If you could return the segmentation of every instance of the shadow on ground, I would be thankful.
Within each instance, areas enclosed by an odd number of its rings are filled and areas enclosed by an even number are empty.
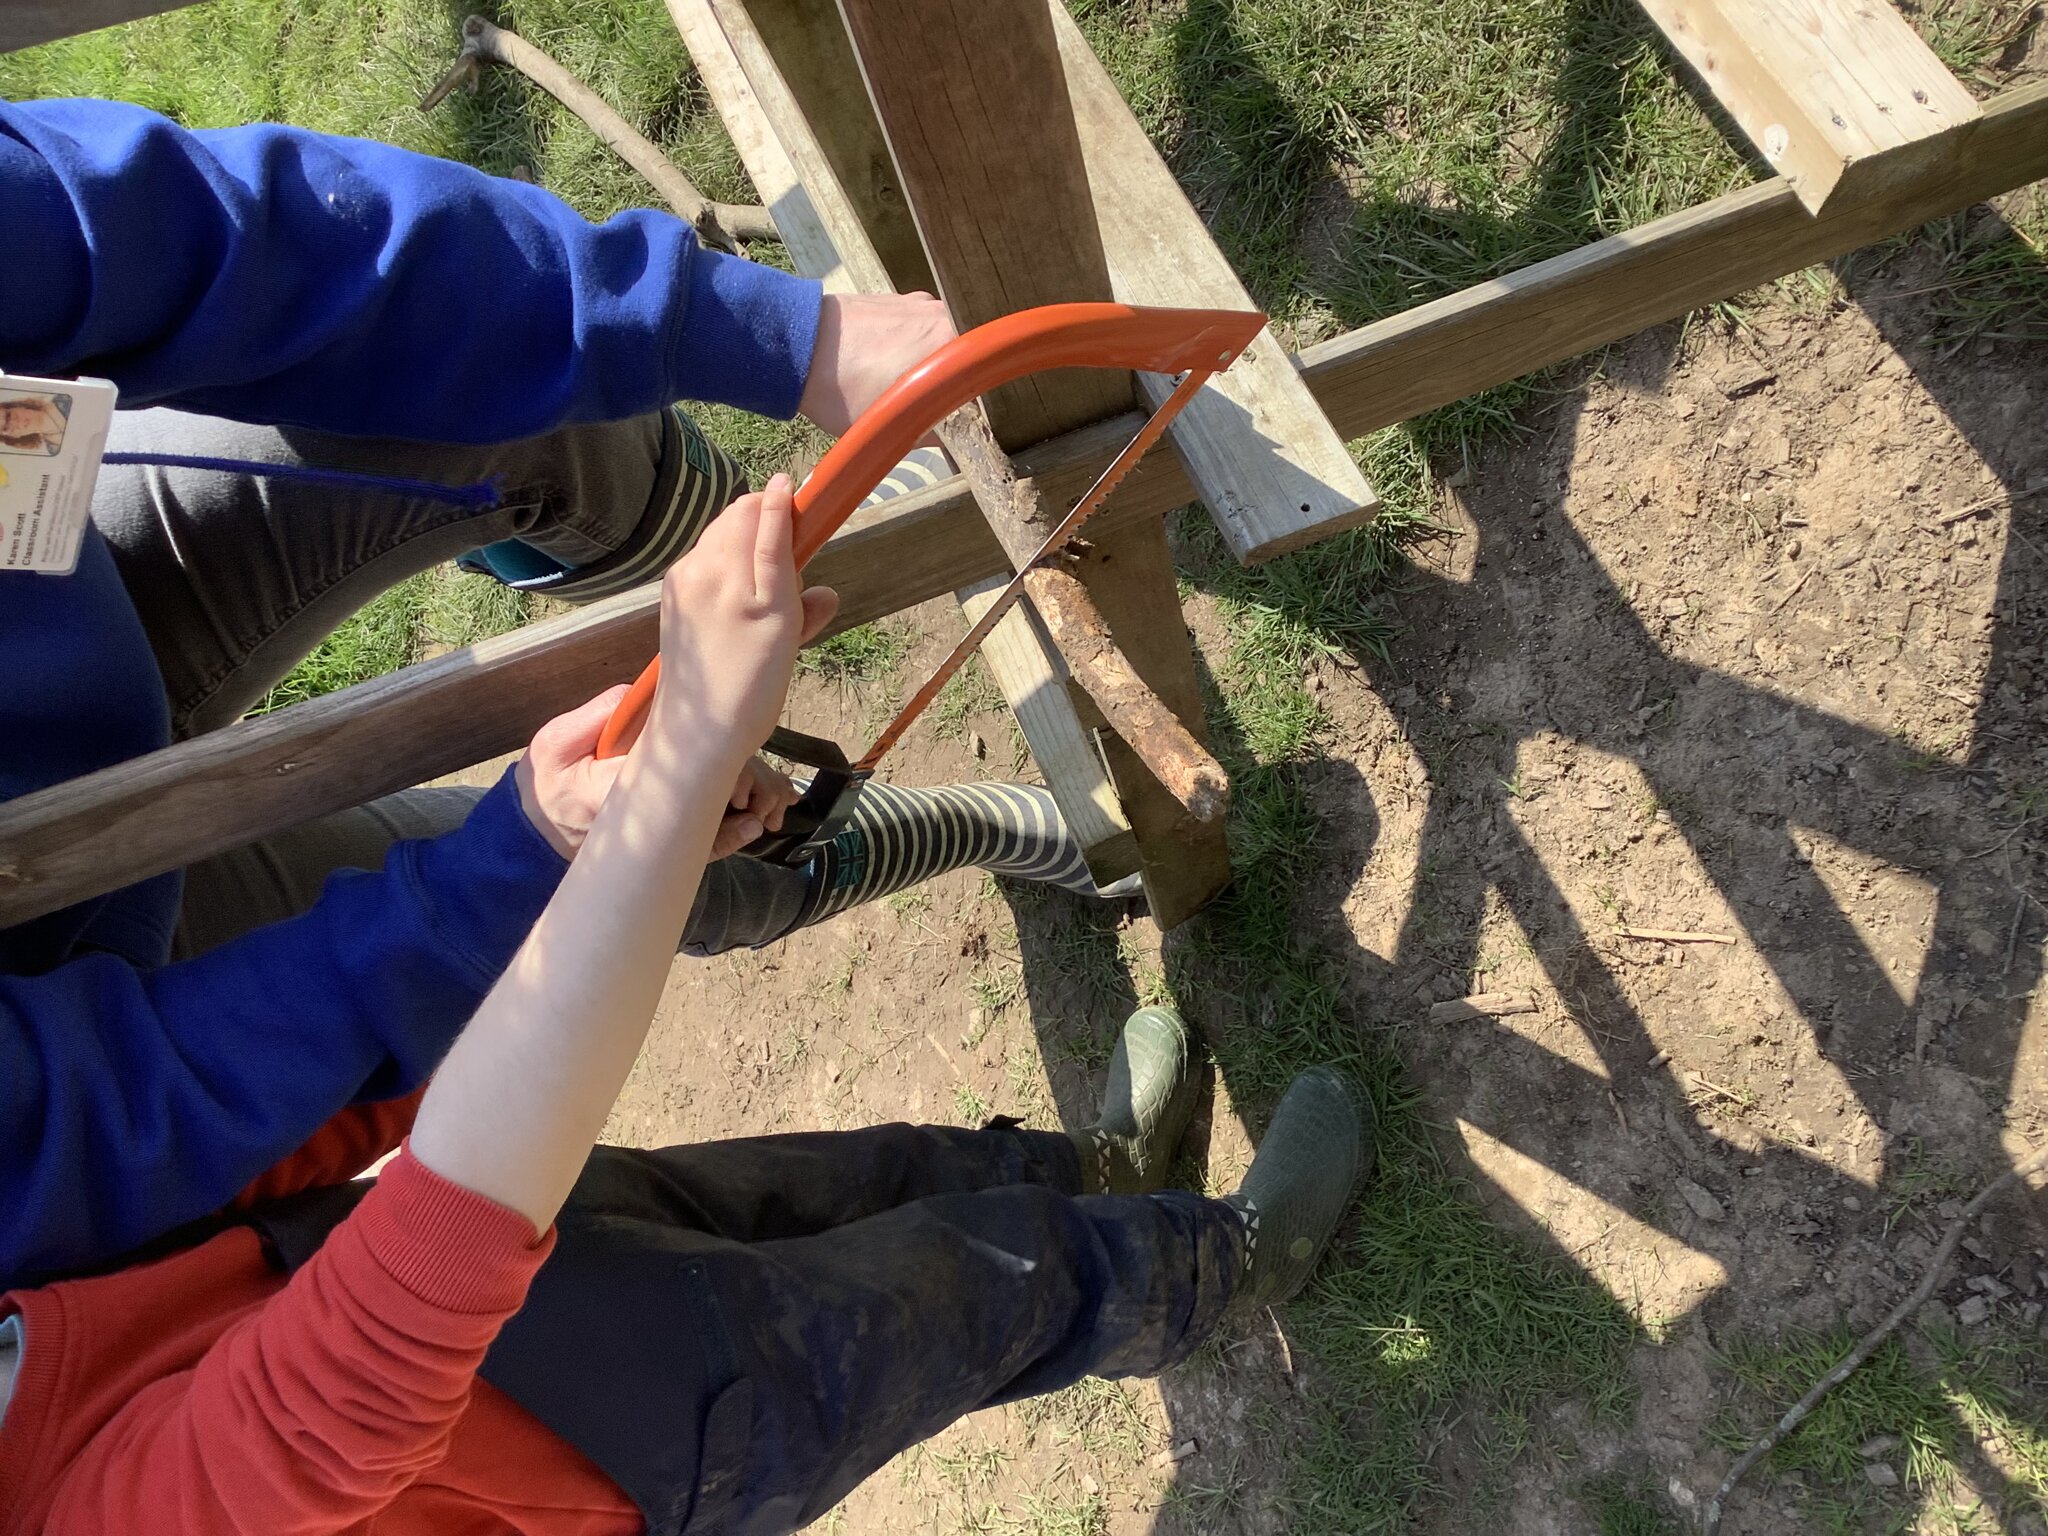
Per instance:
[[[1652,1255],[1661,1273],[1630,1297],[1638,1389],[1673,1400],[1619,1432],[1699,1488],[1726,1464],[1706,1436],[1729,1391],[1714,1375],[1732,1335],[1875,1321],[1919,1276],[1893,1252],[1906,1182],[1932,1156],[1965,1193],[2010,1166],[2017,1131],[2022,1037],[2041,974],[2048,873],[2031,818],[2048,779],[2048,719],[2041,710],[2048,499],[2026,495],[2048,472],[2040,359],[1983,344],[1963,365],[1884,258],[1863,252],[1840,267],[1848,298],[1989,480],[1973,489],[2010,517],[1956,753],[1930,755],[1925,733],[1878,725],[1885,689],[1935,688],[1914,664],[1951,626],[1951,535],[1937,492],[1966,490],[1960,470],[1919,500],[1873,472],[1867,518],[1821,530],[1782,506],[1753,532],[1782,567],[1742,594],[1749,573],[1703,569],[1704,600],[1662,596],[1616,571],[1616,537],[1589,539],[1573,473],[1607,425],[1577,392],[1534,418],[1532,447],[1481,451],[1453,569],[1417,563],[1395,608],[1407,637],[1388,654],[1330,637],[1386,715],[1384,735],[1335,706],[1348,751],[1281,766],[1316,846],[1291,931],[1340,981],[1305,1029],[1214,958],[1232,950],[1230,903],[1168,947],[1166,975],[1218,1059],[1218,1093],[1258,1120],[1285,1075],[1335,1047],[1369,1063],[1394,1052],[1430,1113],[1457,1121],[1430,1134],[1555,1267],[1616,1288],[1623,1240]],[[1291,184],[1302,223],[1324,216],[1335,193],[1310,172],[1342,160],[1234,43],[1228,0],[1195,0],[1178,26],[1187,130],[1221,185]],[[1483,269],[1490,251],[1577,244],[1602,232],[1589,169],[1617,153],[1624,101],[1611,5],[1585,4],[1573,34],[1601,66],[1578,74],[1567,125],[1533,170],[1541,231],[1414,204],[1354,206],[1349,219],[1404,223],[1410,247],[1440,237]],[[1016,912],[1034,1012],[1057,1095],[1069,1117],[1092,1108],[1084,1074],[1057,1065],[1099,1053],[1138,993],[1113,919]],[[1750,971],[1712,950],[1620,942],[1571,858],[1615,858],[1646,836],[1699,874],[1684,921],[1630,913],[1640,926],[1727,928]],[[1558,1011],[1538,1028],[1425,1025],[1430,1003],[1485,988],[1502,966],[1484,947],[1494,913],[1504,915]],[[1612,477],[1628,504],[1594,519],[1640,518],[1646,538],[1669,539],[1684,517],[1658,498],[1680,479],[1750,483],[1763,504],[1817,467],[1793,458],[1756,471],[1687,463]],[[1545,838],[1541,801],[1596,781],[1641,783],[1640,830],[1574,850]],[[1309,1309],[1310,1361],[1339,1329],[1391,1340],[1418,1329],[1408,1296],[1363,1297],[1338,1273]],[[1927,930],[1903,944],[1831,878],[1837,866],[1882,867],[1932,892]],[[1811,645],[1872,696],[1866,709],[1807,703],[1761,680],[1784,645]],[[1670,326],[1615,350],[1607,379],[1644,399],[1668,385],[1684,338]],[[1305,273],[1316,295],[1352,324],[1421,295],[1330,265]],[[1989,1227],[2002,1272],[2024,1274],[2048,1224],[2015,1192]],[[1303,230],[1235,228],[1226,197],[1217,226],[1247,269],[1285,270]],[[1219,1430],[1215,1394],[1185,1380],[1167,1386],[1175,1439]],[[1186,1497],[1161,1529],[1264,1529],[1258,1511]],[[1812,375],[1814,408],[1866,387],[1827,364],[1825,342],[1782,369]],[[1418,822],[1406,873],[1378,857],[1384,794]],[[1447,1432],[1422,1450],[1435,1496],[1459,1502],[1464,1468]],[[1978,1456],[1967,1472],[1992,1509],[2033,1508],[2005,1471]],[[1714,664],[1691,639],[1708,610],[1757,664]],[[1795,1529],[1803,1517],[1776,1494],[1729,1530]],[[1384,1203],[1369,1199],[1345,1257],[1369,1267]],[[1477,422],[1531,397],[1520,386],[1469,409]],[[1420,772],[1358,771],[1399,744]],[[1334,1428],[1365,1443],[1376,1427],[1350,1403]],[[1744,1064],[1737,1084],[1702,1071],[1713,1059]],[[1241,121],[1288,124],[1248,142]],[[1755,393],[1732,379],[1722,410]],[[1740,461],[1725,435],[1701,446]],[[1362,942],[1391,910],[1384,942]],[[1749,1080],[1777,1076],[1759,1102]]]

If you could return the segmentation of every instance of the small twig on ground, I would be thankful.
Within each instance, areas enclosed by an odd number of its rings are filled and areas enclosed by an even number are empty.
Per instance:
[[[1701,1513],[1701,1536],[1717,1536],[1726,1498],[1749,1471],[1795,1430],[1833,1389],[1855,1372],[1907,1318],[1913,1316],[1933,1293],[1966,1232],[1986,1205],[2009,1185],[2048,1169],[2047,1144],[1988,1183],[1969,1203],[1943,1236],[1918,1286],[1878,1325],[1865,1334],[1842,1360],[1824,1376],[1762,1437],[1737,1460]]]
[[[1492,1018],[1537,1012],[1537,1006],[1532,995],[1525,993],[1482,993],[1434,1004],[1429,1011],[1429,1021],[1433,1024],[1457,1023],[1480,1018]]]
[[[1924,690],[1952,700],[1975,709],[1981,701],[1968,695],[1918,679],[1913,679],[1914,684]]]
[[[2048,491],[2048,480],[2017,490],[2004,490],[1941,516],[1936,521],[1939,526],[1946,526],[1993,509],[2003,504],[2014,502]]]
[[[950,1052],[937,1038],[933,1033],[927,1031],[924,1035],[925,1039],[945,1062],[956,1077],[964,1080],[957,1063]]]
[[[1744,1105],[1749,1102],[1743,1095],[1706,1077],[1694,1069],[1687,1074],[1692,1084],[1696,1087],[1703,1088],[1720,1097],[1738,1105]]]
[[[1299,1387],[1290,1345],[1276,1313],[1270,1307],[1266,1313],[1267,1320],[1271,1325],[1283,1372],[1291,1385]]]
[[[1679,944],[1690,943],[1709,943],[1731,945],[1737,942],[1735,936],[1714,932],[1641,928],[1624,925],[1616,929],[1617,936],[1625,938]]]
[[[2017,902],[2010,926],[2001,973],[2001,979],[2010,974],[2016,957],[2018,939],[2025,914],[2031,898],[2023,889],[2017,893]]]
[[[472,15],[463,24],[463,48],[454,65],[421,100],[420,110],[429,112],[458,87],[473,87],[484,61],[514,68],[553,96],[583,121],[597,137],[646,179],[683,220],[693,225],[706,246],[737,254],[739,240],[780,240],[771,215],[763,208],[712,202],[657,148],[591,89],[547,53],[512,32],[497,27],[483,17]]]
[[[1774,614],[1783,612],[1804,587],[1817,568],[1817,563],[1809,563],[1796,582],[1780,599],[1773,611]]]
[[[2012,842],[2015,837],[2036,819],[2036,814],[2030,812],[2011,828],[2001,840],[1981,850],[1965,855],[1966,859],[1983,858],[2002,851]]]

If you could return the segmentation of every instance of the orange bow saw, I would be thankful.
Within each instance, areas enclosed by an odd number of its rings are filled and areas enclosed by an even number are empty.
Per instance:
[[[952,652],[854,765],[831,743],[783,730],[773,734],[768,748],[821,770],[798,805],[786,812],[784,830],[758,839],[743,852],[794,864],[845,822],[860,788],[880,760],[1022,593],[1026,572],[1067,543],[1208,379],[1231,364],[1263,327],[1266,317],[1255,312],[1144,308],[1112,303],[1071,303],[1039,307],[999,318],[957,337],[901,377],[838,439],[794,496],[794,559],[803,568],[902,458],[943,418],[989,390],[1040,371],[1065,367],[1097,367],[1182,375],[1174,390],[1000,593]],[[643,728],[661,672],[658,656],[640,675],[608,721],[597,748],[600,759],[624,754]]]

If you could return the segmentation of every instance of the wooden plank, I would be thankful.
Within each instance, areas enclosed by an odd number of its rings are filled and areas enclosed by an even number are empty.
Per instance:
[[[268,715],[0,805],[0,926],[183,865],[335,809],[450,771],[450,752],[477,762],[525,744],[536,723],[635,673],[658,642],[658,615],[651,595],[627,594],[564,620],[536,626]]]
[[[1084,729],[1075,706],[1066,669],[1028,604],[1019,603],[1002,618],[981,645],[980,654],[1004,694],[1049,785],[1064,785],[1082,792],[1056,796],[1063,816],[1083,847],[1097,885],[1108,886],[1139,870],[1137,842],[1091,732]],[[979,619],[1008,580],[1007,571],[961,590],[960,606],[969,623]]]
[[[0,0],[0,54],[187,6],[195,0]]]
[[[764,201],[800,203],[807,221],[793,258],[799,271],[822,279],[832,291],[889,291],[892,286],[930,289],[932,279],[869,102],[858,86],[851,46],[831,0],[758,0],[712,8],[698,0],[671,0],[671,10]],[[1105,766],[1076,712],[1057,651],[1029,613],[1020,610],[998,625],[982,652],[1099,884],[1109,885],[1137,869],[1135,843]],[[814,99],[807,106],[791,82],[808,79]],[[819,124],[841,139],[837,147],[821,142]],[[807,170],[809,195],[798,185],[798,158]],[[853,191],[842,180],[849,167],[858,179]]]
[[[873,109],[859,83],[859,64],[833,0],[745,0],[745,12],[788,92],[790,105],[810,127],[809,137],[888,275],[887,292],[933,292],[934,279]],[[789,119],[770,115],[770,126]]]
[[[655,643],[657,598],[649,589],[153,755],[0,806],[0,925],[13,924],[339,808],[456,770],[520,744],[550,716],[633,674]],[[1782,178],[1313,347],[1302,359],[1303,373],[1341,432],[1355,436],[1447,403],[1713,301],[2048,176],[2048,81],[1989,101],[1968,158],[1878,198],[1812,218]],[[809,569],[842,595],[838,629],[892,613],[1008,570],[1005,554],[957,477],[854,516]],[[1051,500],[1077,495],[1132,433],[1134,418],[1088,426],[1016,455],[1017,467]],[[1142,462],[1092,526],[1102,534],[1156,519],[1193,492],[1175,460],[1156,453]],[[422,672],[440,668],[427,707],[418,707]],[[338,745],[317,755],[306,744],[326,740]],[[536,658],[514,671],[513,656]]]
[[[941,293],[962,329],[1033,304],[1114,297],[1052,13],[1045,0],[838,0]],[[1203,702],[1162,524],[1148,520],[1118,532],[1090,531],[1091,555],[1079,575],[1140,678],[1201,744],[1206,736]],[[1140,848],[1148,902],[1162,928],[1172,928],[1207,904],[1230,878],[1222,819],[1196,820],[1134,757],[1120,767],[1112,752],[1110,764]],[[1131,399],[1129,376],[1072,370],[1039,375],[984,398],[995,439],[1010,452],[1120,411]]]
[[[802,123],[802,112],[745,9],[737,0],[667,0],[668,10],[764,204],[774,216],[795,270],[820,280],[831,293],[889,292],[891,276],[870,241],[845,239],[843,232],[862,228],[860,217],[814,137],[807,132],[778,133],[776,125]]]
[[[1978,104],[1888,0],[1641,0],[1643,7],[1767,161],[1786,179],[1809,212],[1818,213],[1847,181],[1869,191],[1875,177],[1905,175],[1953,151],[1927,143],[1979,121]]]
[[[1260,562],[1370,519],[1378,506],[1364,475],[1269,328],[1230,370],[1199,393],[1172,425],[1169,437],[1233,553],[1246,564]],[[1135,304],[1253,310],[1255,304],[1060,0],[1050,6],[1116,299]],[[1171,391],[1171,380],[1140,375],[1139,388],[1155,409]]]
[[[1818,217],[1809,213],[1786,178],[1774,179],[1382,320],[1305,350],[1302,370],[1340,432],[1352,437],[1416,416],[1785,275],[2048,176],[2048,81],[1995,97],[1953,157],[1902,183],[1884,185],[1870,196],[1832,202]]]
[[[1068,99],[1050,12],[1042,0],[843,0],[840,6],[943,297],[962,329],[1020,309],[1055,302],[1109,298],[1111,286],[1077,129]],[[1019,381],[987,396],[990,419],[1003,446],[1011,451],[1129,407],[1132,397],[1128,376],[1097,370],[1066,370]]]

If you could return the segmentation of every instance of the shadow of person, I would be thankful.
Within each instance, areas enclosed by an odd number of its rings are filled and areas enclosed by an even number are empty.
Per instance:
[[[1310,577],[1318,551],[1264,568],[1259,599],[1348,658],[1382,721],[1351,756],[1260,763],[1212,698],[1212,725],[1240,787],[1265,774],[1286,780],[1232,827],[1240,868],[1292,843],[1284,877],[1233,894],[1166,945],[1166,976],[1217,1059],[1218,1094],[1257,1124],[1290,1074],[1334,1053],[1369,1062],[1393,1052],[1453,1130],[1437,1140],[1552,1265],[1594,1277],[1639,1319],[1673,1325],[1647,1369],[1698,1387],[1663,1407],[1649,1394],[1636,1429],[1666,1464],[1691,1467],[1712,1402],[1707,1365],[1715,1333],[1873,1322],[1919,1279],[1887,1249],[1902,1163],[1927,1136],[1975,1184],[2009,1165],[2000,1143],[2042,955],[2024,889],[2047,890],[2028,829],[1990,814],[2048,776],[2048,727],[2040,713],[2040,550],[2048,547],[2048,500],[2013,501],[1966,762],[1931,776],[1897,717],[1824,688],[1795,699],[1768,684],[1767,650],[1831,632],[1830,667],[1881,699],[1913,634],[1870,633],[1868,596],[1940,560],[1920,509],[1873,495],[1862,527],[1739,582],[1712,583],[1713,619],[1754,646],[1755,667],[1698,642],[1692,603],[1673,615],[1612,564],[1611,524],[1655,497],[1695,494],[1718,443],[1612,475],[1625,500],[1588,513],[1577,475],[1603,434],[1578,391],[1533,425],[1534,445],[1482,452],[1470,495],[1470,572],[1415,566],[1397,606],[1406,637],[1384,656],[1338,625]],[[1648,216],[1617,201],[1631,67],[1668,64],[1647,18],[1618,0],[1574,4],[1552,85],[1563,116],[1512,198],[1491,203],[1424,186],[1359,198],[1344,176],[1346,134],[1399,130],[1392,86],[1342,120],[1311,119],[1259,65],[1232,0],[1191,0],[1168,27],[1177,63],[1176,131],[1163,147],[1255,293],[1305,291],[1355,325]],[[1114,921],[1018,912],[1026,982],[1062,1113],[1092,1113],[1093,1084],[1071,1056],[1098,1063],[1139,992]],[[1989,383],[1950,367],[1872,278],[1850,288],[1956,430],[2012,493],[2048,469],[2038,371],[2007,354]],[[1667,888],[1730,927],[1737,944],[1692,950],[1619,938],[1584,861],[1625,861],[1638,838],[1683,875]],[[1935,917],[1917,977],[1831,884],[1845,861],[1932,886]],[[1488,937],[1511,928],[1556,1006],[1538,1015],[1431,1025],[1428,1009],[1498,972]],[[1640,336],[1609,357],[1609,377],[1647,396],[1663,390],[1678,356],[1675,326]],[[1234,1435],[1229,1406],[1194,1376],[1165,1382],[1173,1438]],[[1586,788],[1613,813],[1577,847],[1546,824],[1549,809]],[[1391,1337],[1412,1300],[1350,1289],[1344,1326]],[[1371,1190],[1333,1268],[1371,1264],[1376,1224],[1397,1217]],[[1453,409],[1463,422],[1500,421],[1535,394],[1527,382]],[[1995,1505],[2014,1490],[1981,1462],[1970,1470]],[[1935,623],[1947,590],[1937,584],[1916,622]],[[1829,376],[1836,399],[1855,399],[1862,380]]]
[[[1411,639],[1388,661],[1355,644],[1351,655],[1391,715],[1391,738],[1421,764],[1419,847],[1385,941],[1368,950],[1341,914],[1344,890],[1293,925],[1341,960],[1344,1014],[1390,1032],[1415,1072],[1523,1182],[1587,1194],[1649,1236],[1709,1258],[1681,1311],[1709,1297],[1702,1322],[1870,1320],[1918,1277],[1881,1269],[1884,1233],[1868,1199],[1914,1143],[1977,1106],[1956,1163],[1979,1182],[2002,1168],[2000,1090],[2017,1081],[2021,1031],[2041,960],[2018,871],[2025,832],[1980,858],[2010,828],[1987,818],[1997,794],[2042,779],[2043,728],[2026,713],[2042,681],[2023,568],[2047,545],[2048,502],[2015,504],[1991,621],[1991,654],[1973,724],[1978,750],[1954,780],[1917,773],[1907,733],[1870,724],[1876,711],[1789,700],[1747,666],[1716,667],[1609,569],[1565,513],[1575,451],[1598,437],[1577,396],[1543,430],[1548,445],[1512,483],[1483,476],[1470,501],[1479,553],[1469,580],[1418,571],[1399,612]],[[1571,7],[1551,89],[1564,115],[1522,185],[1504,200],[1422,185],[1360,197],[1344,172],[1355,135],[1402,132],[1398,84],[1374,84],[1339,117],[1314,116],[1261,68],[1232,0],[1191,0],[1171,26],[1179,86],[1168,156],[1255,293],[1308,292],[1354,326],[1663,211],[1629,206],[1627,111],[1632,66],[1671,67],[1660,39],[1636,6],[1592,0]],[[1624,769],[1644,786],[1646,830],[1699,872],[1695,895],[1725,909],[1763,969],[1743,1003],[1779,995],[1795,1014],[1775,1126],[1758,1133],[1659,1038],[1716,1018],[1716,956],[1616,940],[1520,788],[1525,760],[1562,756]],[[1743,616],[1763,644],[1803,617],[1841,631],[1839,664],[1881,695],[1904,638],[1858,632],[1858,598],[1933,553],[1875,506],[1863,540],[1810,551]],[[1466,1028],[1454,1039],[1417,1022],[1446,987],[1476,985],[1490,904],[1512,919],[1566,1010],[1572,1050],[1513,1027]],[[1998,385],[1960,389],[1937,349],[1877,318],[1954,426],[2015,492],[2041,451],[2023,441],[2028,400],[2010,359]],[[1831,887],[1823,846],[1935,886],[1937,913],[1922,975],[1899,977]],[[1211,1033],[1223,1086],[1256,1114],[1316,1042],[1239,1050],[1229,1032],[1260,1030],[1258,997],[1211,1005],[1200,937],[1180,939],[1175,984]],[[1630,386],[1655,394],[1675,360],[1675,330],[1631,342],[1621,356]],[[1328,610],[1281,563],[1263,573],[1261,598],[1310,627]],[[1496,422],[1534,393],[1526,382],[1452,409],[1460,421]],[[1828,1295],[1819,1257],[1871,1282],[1862,1294]],[[1524,1222],[1553,1256],[1586,1270],[1599,1260]],[[1724,144],[1742,140],[1695,91]],[[1321,840],[1350,813],[1335,811],[1306,833]],[[1730,1039],[1730,1059],[1779,1047]],[[1732,185],[1746,178],[1717,144]],[[1673,1193],[1681,1177],[1705,1202]],[[1209,922],[1238,922],[1227,902]]]
[[[1492,1202],[1560,1260],[1615,1284],[1619,1254],[1560,1242],[1562,1206],[1589,1203],[1654,1249],[1701,1255],[1687,1283],[1664,1294],[1668,1318],[1700,1308],[1701,1328],[1670,1346],[1698,1351],[1719,1328],[1873,1321],[1919,1278],[1885,1265],[1886,1216],[1871,1201],[1916,1135],[1942,1136],[1944,1160],[1979,1185],[2010,1164],[1999,1139],[2041,951],[2017,894],[2036,873],[2037,846],[1986,814],[1999,785],[2031,783],[2048,757],[2048,725],[2038,709],[2042,515],[2026,498],[2013,500],[1969,758],[1950,776],[1914,771],[1911,740],[1696,660],[1686,636],[1618,582],[1565,505],[1589,433],[1579,396],[1542,428],[1537,451],[1498,456],[1467,498],[1477,547],[1469,578],[1418,568],[1399,604],[1408,636],[1388,661],[1361,647],[1352,658],[1389,715],[1389,737],[1423,765],[1418,843],[1388,952],[1368,953],[1325,914],[1304,924],[1340,954],[1351,1012],[1391,1033],[1411,1071],[1454,1117]],[[1727,959],[1619,940],[1589,906],[1575,859],[1618,857],[1631,832],[1576,847],[1547,834],[1540,793],[1568,795],[1636,773],[1652,800],[1629,819],[1699,873],[1686,901],[1722,909],[1797,1014],[1788,1028],[1714,1042],[1717,1014],[1753,1022],[1770,988]],[[1855,598],[1927,561],[1922,509],[1880,506],[1873,487],[1874,528],[1809,553],[1806,576],[1786,575],[1735,619],[1762,642],[1805,620],[1851,639],[1836,663],[1879,689],[1904,640],[1856,631]],[[1959,382],[1864,281],[1855,289],[1959,432],[2011,491],[2048,468],[2048,451],[2025,427],[2040,416],[2041,374],[2010,358],[1994,378]],[[1816,866],[1824,843],[1932,884],[1938,911],[1917,985],[1897,980]],[[1477,987],[1490,901],[1509,916],[1565,1010],[1556,1030],[1420,1024],[1432,999]],[[1639,337],[1623,362],[1633,378],[1663,379],[1675,333]],[[1773,1052],[1783,1084],[1721,1116],[1710,1101],[1748,1097]],[[1217,1055],[1226,1087],[1255,1104],[1269,1080],[1238,1094],[1227,1026]],[[1988,1465],[1972,1469],[1995,1506],[2013,1489]],[[1852,1287],[1814,1286],[1823,1261],[1855,1276]],[[1528,771],[1562,767],[1562,779],[1532,791]],[[2003,1216],[2016,1238],[2024,1202],[2015,1196]]]
[[[1130,904],[1089,900],[1007,880],[1001,884],[1015,923],[1025,995],[1049,1090],[1063,1125],[1072,1128],[1089,1124],[1096,1116],[1103,1070],[1123,1022],[1140,1004],[1124,939]]]

